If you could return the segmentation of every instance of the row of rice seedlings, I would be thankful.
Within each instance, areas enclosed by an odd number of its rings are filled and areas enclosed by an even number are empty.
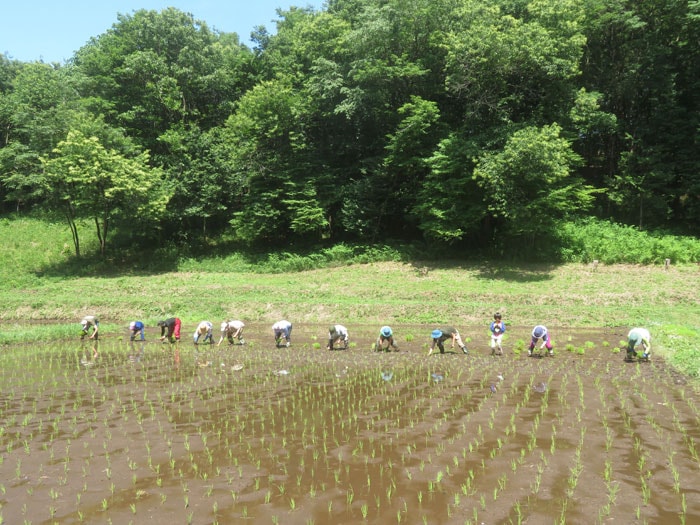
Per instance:
[[[505,406],[510,406],[510,410],[503,413],[502,423],[494,428],[500,428],[502,433],[497,434],[490,449],[485,449],[481,454],[488,451],[488,460],[482,460],[480,469],[470,470],[469,475],[461,486],[463,495],[471,497],[473,514],[468,523],[478,523],[483,521],[478,512],[489,514],[493,511],[488,501],[493,501],[497,508],[506,509],[510,506],[509,520],[521,522],[527,518],[529,501],[521,502],[518,487],[531,479],[531,472],[519,468],[526,463],[531,463],[527,458],[533,454],[540,455],[539,480],[546,467],[547,460],[537,446],[537,436],[541,428],[541,420],[548,409],[549,391],[533,400],[532,395],[535,376],[530,377],[524,386],[518,380],[521,374],[520,369],[506,368],[505,375],[514,379],[509,388],[498,382],[498,391],[503,393],[501,398],[494,398]],[[529,407],[529,413],[536,409],[531,420],[529,431],[519,431],[518,424],[522,425],[523,421],[521,413],[524,407]],[[505,492],[514,496],[512,505],[502,503]],[[527,438],[528,447],[521,447],[516,440],[523,436]],[[505,460],[510,470],[498,470]],[[488,467],[491,461],[495,466],[493,470]],[[487,489],[488,480],[492,480],[491,486]],[[476,493],[479,486],[483,486],[480,493]],[[498,459],[502,454],[506,456],[502,459]],[[478,502],[473,501],[478,494]]]
[[[325,468],[345,491],[345,506],[336,505],[333,511],[362,515],[363,505],[367,516],[394,515],[396,519],[406,520],[404,505],[396,496],[397,489],[407,483],[401,474],[412,470],[417,450],[432,451],[425,463],[433,464],[431,482],[449,492],[449,481],[457,471],[455,455],[431,444],[430,435],[444,434],[447,421],[455,415],[468,422],[463,410],[474,407],[483,423],[473,443],[480,449],[486,441],[483,431],[494,432],[503,426],[496,423],[507,398],[473,395],[456,410],[450,410],[454,402],[467,397],[465,389],[436,400],[443,414],[421,415],[419,399],[428,391],[433,396],[446,396],[449,381],[423,388],[420,381],[405,377],[399,378],[403,385],[410,384],[410,390],[403,389],[401,399],[408,393],[417,408],[412,412],[398,410],[382,400],[395,396],[393,385],[369,374],[354,374],[332,408],[333,417],[313,418],[325,400],[333,399],[328,382],[294,395],[281,402],[279,397],[260,397],[284,385],[285,378],[270,375],[259,381],[236,385],[211,369],[205,368],[189,376],[181,375],[165,387],[174,396],[167,400],[154,395],[124,396],[125,390],[109,393],[105,408],[118,432],[126,438],[125,428],[136,428],[143,436],[154,430],[171,441],[161,447],[156,439],[143,441],[143,457],[134,446],[124,452],[109,449],[113,428],[105,425],[93,432],[106,443],[105,460],[113,469],[112,480],[120,472],[139,474],[148,465],[148,470],[161,470],[162,486],[177,478],[190,480],[189,486],[182,485],[181,503],[189,516],[194,490],[204,497],[215,498],[214,478],[232,485],[250,473],[255,481],[235,490],[238,515],[247,514],[255,505],[280,503],[290,511],[298,509],[305,499],[329,489],[315,474]],[[136,377],[125,378],[110,374],[110,385],[147,388],[147,380]],[[238,424],[232,425],[233,418],[225,418],[227,399],[234,399],[246,408],[236,412]],[[171,449],[173,464],[167,477],[162,475],[163,456]],[[498,498],[511,484],[511,479],[502,479],[495,483]],[[356,496],[365,489],[354,481],[362,473],[369,499],[361,500]],[[451,437],[466,436],[470,426],[457,424]],[[314,365],[308,369],[309,376],[323,376],[326,371]],[[216,499],[210,505],[213,516],[225,511]],[[282,477],[272,477],[270,469],[276,463],[283,468]],[[102,499],[111,512],[117,502],[108,495]],[[94,382],[89,388],[99,397],[101,383]],[[382,496],[378,503],[370,497],[375,487]],[[383,435],[389,439],[378,445],[374,435]],[[490,492],[482,492],[484,505],[490,500]],[[414,437],[424,428],[425,441]],[[458,464],[466,466],[466,460],[456,455]],[[495,400],[502,403],[491,416]],[[208,458],[215,458],[213,463],[222,469],[218,473]],[[503,432],[516,432],[509,423]],[[291,384],[297,387],[308,384],[302,381]],[[451,498],[451,508],[460,504]],[[527,401],[530,395],[529,390],[522,395]],[[171,421],[161,416],[167,412]],[[139,503],[132,503],[137,513]],[[162,504],[170,505],[172,497]],[[137,457],[152,458],[137,461]]]
[[[189,458],[191,463],[190,470],[196,474],[200,470],[197,466],[197,462],[194,459],[194,453],[191,448],[189,435],[185,433],[181,441],[186,453],[189,453]],[[195,408],[190,400],[189,409],[190,418],[185,421],[193,422],[197,415],[195,412]],[[178,418],[182,419],[182,409],[184,406],[184,402],[180,402],[179,407],[175,407],[178,411]],[[207,447],[206,438],[202,439],[202,443],[205,453]],[[135,470],[138,468],[133,461],[129,466]],[[176,470],[176,464],[171,461],[171,467],[174,472]],[[122,401],[117,397],[112,405],[114,407],[117,401]],[[131,408],[132,412],[137,409],[132,403]],[[127,412],[123,409],[122,416],[126,417]],[[142,424],[137,415],[136,415],[138,424]],[[200,477],[206,477],[206,472],[203,472]],[[150,442],[146,444],[146,449],[150,448]],[[154,465],[153,461],[149,459],[149,465]],[[106,452],[105,457],[109,459],[109,452]],[[169,440],[171,451],[172,449],[172,440]],[[182,476],[182,471],[178,466],[177,470],[180,470],[180,476]],[[175,419],[171,413],[171,421]],[[264,421],[259,424],[264,427]],[[203,434],[199,437],[203,437],[207,434]],[[149,411],[153,412],[152,407]],[[106,499],[102,500],[109,503]],[[217,432],[220,434],[221,429]],[[150,455],[150,451],[146,453]],[[205,396],[200,396],[201,398]]]
[[[678,436],[682,436],[682,432],[678,431],[682,426],[677,426],[672,433],[669,427],[661,424],[658,419],[660,415],[667,417],[668,411],[675,411],[675,402],[668,397],[669,390],[668,383],[649,378],[647,374],[642,374],[640,364],[633,371],[631,382],[626,377],[614,379],[620,405],[625,436],[624,441],[632,443],[636,459],[635,471],[640,483],[633,488],[635,492],[641,496],[641,505],[636,505],[635,514],[641,518],[643,508],[649,506],[653,495],[653,486],[657,484],[661,490],[665,485],[663,478],[668,476],[669,480],[668,485],[674,493],[679,495],[679,505],[685,507],[685,496],[682,492],[680,474],[675,461],[680,442]],[[645,445],[645,435],[648,442],[650,434],[656,437],[651,442],[661,444],[667,456],[668,469],[656,473],[650,466],[652,454]],[[614,504],[619,488],[619,483],[609,482],[609,500]],[[611,461],[606,469],[605,480],[613,479]],[[639,404],[637,411],[643,417],[636,417],[631,413],[635,408],[632,404]],[[679,514],[681,521],[685,521],[685,511]],[[631,389],[631,395],[624,390]],[[658,402],[659,397],[664,402]]]
[[[481,425],[478,426],[477,439],[473,448],[470,442],[469,453],[475,456],[477,451],[486,440],[491,443],[491,448],[483,450],[488,453],[488,461],[481,459],[481,468],[476,472],[472,469],[468,470],[468,475],[460,485],[461,493],[466,496],[472,496],[476,493],[475,484],[479,477],[477,474],[485,475],[488,470],[489,464],[497,458],[502,453],[516,433],[515,424],[515,415],[511,414],[510,418],[505,426],[497,428],[496,419],[504,407],[508,406],[510,398],[517,392],[517,388],[510,390],[504,390],[500,397],[494,397],[491,403],[486,424],[490,433],[486,438],[483,434]],[[492,490],[493,499],[495,502],[506,487],[508,479],[508,473],[501,473]],[[479,388],[485,391],[486,382],[492,376],[488,372],[479,384]],[[454,502],[453,506],[457,507],[460,502],[460,492],[455,492],[453,496]],[[482,509],[486,507],[486,498],[482,492],[480,499]],[[505,419],[505,414],[501,419]],[[489,399],[485,396],[484,400]]]
[[[687,518],[687,504],[685,498],[685,493],[682,489],[681,473],[675,461],[680,449],[677,436],[682,436],[683,442],[687,444],[688,438],[693,439],[689,435],[686,425],[679,419],[679,412],[674,399],[669,398],[669,389],[654,381],[651,387],[653,392],[663,399],[662,404],[666,413],[669,409],[673,414],[673,421],[674,431],[672,432],[657,422],[655,413],[650,411],[645,419],[658,435],[658,442],[665,444],[668,471],[671,476],[671,485],[673,493],[679,497],[679,506],[681,510],[678,514],[681,523],[685,523]],[[689,449],[690,457],[684,454],[681,455],[681,460],[685,463],[689,463],[689,458],[695,461],[687,466],[691,469],[697,468],[697,459],[693,457],[692,449]],[[692,412],[693,405],[688,403],[682,389],[678,393],[681,399]]]
[[[617,496],[620,486],[614,478],[613,464],[610,458],[615,440],[615,432],[609,423],[608,417],[611,408],[608,404],[608,392],[602,382],[601,377],[607,377],[610,373],[610,363],[608,362],[603,376],[599,375],[594,378],[594,386],[600,396],[598,397],[601,407],[598,411],[598,414],[605,437],[604,444],[604,463],[602,476],[606,489],[607,501],[601,504],[598,513],[598,523],[603,523],[606,518],[611,514],[612,507],[616,504]]]
[[[691,435],[686,426],[680,419],[680,412],[673,402],[669,404],[673,415],[673,424],[675,429],[682,437],[686,448],[690,456],[697,466],[700,467],[700,459],[698,451],[698,446],[696,442],[695,437]],[[694,421],[696,422],[700,421],[700,417],[698,417],[698,411],[694,404],[688,397],[687,405],[692,411],[694,415]]]
[[[578,355],[585,355],[587,351],[594,350],[596,347],[594,342],[590,341],[585,341],[582,346],[577,346],[569,342],[565,344],[564,348],[567,352],[574,353]]]
[[[360,455],[364,455],[365,458],[369,456],[370,455],[363,451],[368,449],[365,448],[365,449],[361,451],[359,445],[355,444],[355,448],[352,450],[358,450],[358,454],[356,454],[354,459],[351,461],[354,461]],[[404,426],[403,429],[404,427],[403,435],[408,436],[409,436],[408,431],[408,426]],[[437,424],[433,424],[433,432],[435,432],[439,431],[439,429],[436,425],[438,424],[436,423]],[[371,480],[372,478],[370,477],[370,485],[375,485]],[[445,403],[441,408],[444,408],[444,405],[449,405],[449,403]],[[445,480],[444,473],[441,482]],[[367,444],[366,440],[364,443],[365,443],[364,447],[367,447],[366,442]],[[433,481],[437,481],[437,476],[433,480]],[[486,428],[486,424],[485,423],[484,429]],[[408,459],[408,454],[405,454]],[[366,419],[366,421],[371,421],[368,419]],[[368,514],[369,513],[369,509],[367,509]],[[435,458],[438,456],[432,456]],[[384,498],[381,499],[384,501]]]
[[[351,462],[362,456],[366,466],[370,465],[369,456],[384,455],[384,443],[378,445],[374,441],[354,440],[364,429],[363,423],[377,421],[387,412],[378,404],[364,412],[370,416],[367,420],[357,416],[363,412],[347,402],[347,397],[338,396],[329,400],[326,392],[317,395],[318,403],[324,402],[330,406],[330,426],[326,427],[327,420],[313,422],[310,418],[297,417],[295,412],[302,409],[305,404],[315,408],[315,394],[311,395],[311,390],[302,393],[302,399],[294,396],[286,408],[291,411],[292,427],[301,419],[304,425],[295,430],[302,435],[302,440],[314,445],[312,455],[307,458],[312,465],[321,460],[330,468],[334,463],[333,474],[335,484],[339,486],[348,486],[351,469]],[[311,481],[304,482],[306,469],[303,464],[294,465],[294,461],[277,457],[286,462],[285,471],[296,469],[295,487],[291,490],[303,490],[305,483],[307,487],[306,493],[313,495],[317,489],[317,476],[313,476]],[[342,442],[354,443],[353,453],[346,456],[341,445]],[[283,480],[278,486],[278,493],[292,494]],[[354,496],[357,489],[353,488],[346,493],[352,494],[353,498],[348,503],[349,508],[354,506]],[[282,430],[287,424],[284,414],[281,420]],[[296,501],[295,496],[289,495],[289,502]],[[358,374],[358,382],[364,381],[364,377]],[[371,475],[367,484],[373,485]],[[306,461],[306,456],[302,456],[302,462]],[[333,448],[337,451],[334,459]],[[311,466],[312,474],[316,466]],[[380,415],[373,415],[374,410]],[[390,409],[388,415],[393,415]],[[320,448],[324,454],[319,453]],[[290,444],[295,445],[293,440]]]
[[[484,397],[475,404],[471,401],[473,393],[470,389],[462,396],[450,397],[446,398],[446,405],[454,407],[456,403],[462,405],[453,410],[449,410],[449,417],[461,412],[461,424],[455,425],[452,421],[452,427],[458,430],[454,433],[446,433],[445,445],[438,444],[434,449],[435,454],[429,454],[427,460],[431,465],[434,461],[442,466],[433,468],[434,477],[427,480],[427,486],[424,491],[420,489],[416,494],[416,500],[420,507],[426,497],[432,500],[444,482],[454,477],[462,462],[468,458],[468,454],[477,449],[484,439],[481,425],[478,426],[477,435],[469,444],[469,453],[466,447],[462,447],[461,460],[459,454],[451,453],[451,455],[443,460],[442,456],[448,447],[453,446],[466,432],[466,424],[474,413],[478,413],[485,401]],[[462,489],[451,493],[444,489],[440,489],[440,493],[445,493],[451,497],[445,498],[448,502],[445,508],[448,515],[452,514],[452,509],[460,505],[461,493],[469,491],[466,485],[462,483]],[[452,420],[443,414],[442,418],[434,423],[432,427],[427,431],[426,438],[439,431],[441,426]],[[409,481],[414,478],[414,474],[422,473],[425,464],[423,459],[415,471],[415,467],[405,468],[406,477]],[[415,454],[415,451],[432,446],[427,438],[425,443],[407,447],[410,452],[409,457]],[[439,389],[435,389],[435,395],[444,395]],[[472,470],[467,482],[474,479]],[[480,385],[484,383],[485,379],[481,378]],[[468,412],[463,412],[466,407]]]

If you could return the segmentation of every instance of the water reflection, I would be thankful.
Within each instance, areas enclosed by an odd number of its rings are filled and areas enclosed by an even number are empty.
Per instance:
[[[81,342],[81,356],[80,361],[81,365],[87,367],[94,366],[99,355],[98,346],[99,344],[97,340],[93,340],[88,342],[83,340]]]
[[[669,450],[678,450],[681,490],[692,494],[693,465],[684,436],[698,440],[691,390],[673,385],[671,374],[656,367],[631,379],[617,355],[611,362],[609,352],[587,353],[585,375],[565,359],[534,362],[522,356],[507,360],[457,359],[443,370],[424,359],[424,351],[399,353],[392,363],[378,363],[373,353],[360,351],[332,354],[317,352],[265,352],[249,346],[235,352],[203,351],[201,355],[235,373],[221,374],[195,368],[190,344],[163,347],[150,341],[148,361],[138,340],[131,346],[105,338],[98,346],[91,341],[2,349],[0,416],[5,433],[0,441],[12,454],[3,466],[3,516],[6,523],[47,523],[46,515],[56,513],[52,522],[75,523],[83,512],[85,523],[126,522],[136,509],[134,523],[147,519],[149,497],[166,516],[182,512],[183,493],[195,502],[193,523],[212,523],[222,518],[212,511],[217,495],[240,494],[253,518],[243,518],[243,505],[225,504],[226,523],[262,522],[278,511],[284,523],[307,521],[345,525],[367,522],[448,523],[467,521],[481,494],[493,493],[497,477],[508,473],[508,487],[478,517],[486,523],[512,522],[523,494],[529,493],[538,458],[547,457],[553,467],[566,471],[584,424],[587,450],[605,450],[607,435],[599,420],[607,414],[614,435],[626,434],[617,402],[585,409],[582,400],[634,398],[636,414],[648,413],[657,419],[653,427],[643,416],[634,420],[639,434],[659,436]],[[526,519],[534,524],[560,519],[555,477],[542,476],[543,497],[531,496]],[[557,424],[556,454],[548,439],[532,439],[534,420]],[[622,480],[634,480],[635,465],[619,454],[609,456]],[[700,523],[700,506],[688,499],[688,522]],[[21,508],[32,488],[47,504]],[[649,522],[673,522],[672,518],[650,506]],[[542,415],[547,401],[573,407]],[[600,468],[592,478],[580,478],[584,486],[600,486]],[[608,502],[604,490],[590,503],[602,509]],[[57,496],[62,493],[82,494],[82,501]],[[670,420],[676,409],[683,433]],[[33,484],[27,474],[46,473]],[[633,395],[646,384],[646,398]],[[375,504],[374,495],[382,495],[381,508]],[[290,498],[295,499],[296,512],[290,513]],[[180,370],[180,350],[187,359]],[[473,435],[481,424],[483,438]],[[93,369],[82,364],[96,362]]]
[[[436,373],[432,373],[431,376],[434,382],[440,382],[444,380],[444,374],[440,372],[434,372]]]
[[[145,342],[143,341],[137,344],[132,341],[130,343],[130,349],[128,358],[130,362],[134,363],[135,362],[140,362],[143,357],[144,357],[145,353]]]

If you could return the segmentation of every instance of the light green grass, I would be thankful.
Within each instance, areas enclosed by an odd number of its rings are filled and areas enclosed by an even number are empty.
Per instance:
[[[40,222],[33,219],[13,220],[1,219],[0,240],[5,247],[0,256],[0,343],[74,335],[76,323],[86,314],[99,315],[102,329],[119,328],[137,318],[152,326],[161,319],[175,314],[188,324],[207,319],[217,322],[233,316],[251,322],[273,322],[285,317],[295,322],[361,324],[432,324],[449,323],[458,326],[486,326],[495,311],[500,311],[508,325],[529,326],[540,323],[550,327],[647,326],[655,337],[655,355],[680,355],[684,371],[699,375],[694,350],[700,328],[700,308],[697,303],[698,275],[697,265],[649,266],[621,265],[521,265],[480,261],[400,261],[400,253],[385,247],[360,249],[347,247],[328,248],[315,264],[327,267],[301,271],[280,271],[286,259],[303,268],[305,257],[285,253],[258,257],[263,266],[276,258],[275,273],[264,273],[251,265],[251,258],[237,254],[221,257],[167,261],[172,270],[162,272],[135,270],[130,266],[115,269],[102,262],[105,275],[100,276],[88,260],[84,276],[80,273],[80,261],[73,260],[70,239],[64,224]],[[147,260],[140,266],[158,268],[159,260]],[[374,262],[347,264],[362,259]]]

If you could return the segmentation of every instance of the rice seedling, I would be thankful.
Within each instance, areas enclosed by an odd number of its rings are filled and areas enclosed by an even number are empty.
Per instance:
[[[101,494],[110,503],[104,519],[117,515],[116,502],[125,485],[138,489],[147,475],[164,512],[182,509],[185,494],[193,511],[195,499],[212,498],[221,488],[244,499],[231,496],[226,511],[241,517],[243,503],[252,516],[255,506],[280,504],[291,512],[291,499],[297,512],[315,498],[325,506],[338,486],[346,495],[344,509],[360,517],[365,504],[368,520],[371,505],[374,520],[410,522],[415,510],[430,504],[446,521],[471,499],[479,512],[507,517],[494,508],[481,509],[478,494],[511,510],[510,519],[516,521],[513,496],[524,477],[539,494],[551,482],[545,462],[565,459],[567,429],[590,418],[586,405],[574,402],[576,390],[570,382],[576,375],[552,370],[544,376],[550,388],[542,394],[530,394],[530,378],[541,376],[520,371],[513,365],[500,363],[507,381],[498,382],[498,396],[482,396],[476,385],[494,383],[495,372],[479,370],[470,362],[455,364],[441,383],[425,382],[435,368],[416,360],[408,368],[395,367],[392,381],[382,380],[375,365],[354,366],[360,357],[342,353],[351,372],[338,379],[336,373],[347,365],[318,365],[306,345],[308,362],[293,367],[280,354],[247,355],[245,368],[240,374],[196,367],[183,375],[184,353],[178,370],[162,371],[169,380],[156,384],[160,371],[151,367],[148,380],[130,370],[122,375],[112,365],[107,386],[93,379],[100,368],[78,369],[87,380],[80,393],[86,405],[83,409],[74,397],[56,396],[47,418],[40,403],[33,418],[26,417],[31,395],[12,423],[22,432],[0,435],[3,450],[9,445],[16,456],[3,467],[12,476],[19,456],[23,476],[38,453],[47,463],[52,450],[59,474],[50,485],[60,492],[60,483],[89,482],[90,476],[107,467],[114,490]],[[620,382],[597,381],[595,389],[585,391],[585,399],[602,423],[600,449],[616,450],[610,397],[602,394],[603,389],[626,388],[626,377]],[[630,399],[654,406],[656,391],[647,389],[648,400],[630,396],[620,412],[620,435],[626,412],[634,440],[640,421]],[[680,455],[675,456],[680,494],[685,488],[683,468],[691,458],[685,432],[677,432]],[[202,508],[208,522],[222,521],[224,506],[215,499]],[[650,431],[669,441],[656,410],[642,420]],[[29,435],[41,425],[52,439],[37,447]],[[79,504],[82,512],[96,501],[86,490]],[[261,366],[269,370],[292,369],[290,376],[259,373]],[[404,499],[408,487],[420,484],[421,494]],[[550,453],[536,460],[543,438]],[[57,376],[58,384],[74,384],[73,376]],[[542,517],[540,506],[528,506],[535,520]],[[128,427],[144,438],[126,441]],[[610,490],[617,485],[610,456]],[[606,514],[607,498],[598,503],[599,514]],[[413,357],[399,354],[389,356],[409,362]],[[575,457],[569,465],[569,476],[575,475]],[[645,451],[644,473],[649,467],[649,451]],[[121,505],[131,515],[129,504],[140,505],[129,500]],[[684,427],[684,414],[680,410],[677,424]],[[347,493],[352,487],[355,496],[348,505]],[[580,472],[577,483],[584,481],[588,470]],[[55,505],[60,515],[63,502],[59,497]],[[370,499],[357,502],[360,491]],[[604,478],[602,461],[596,476]],[[582,372],[582,385],[591,386]],[[171,357],[157,356],[165,364]],[[591,366],[592,379],[599,373]],[[28,443],[32,454],[23,452]],[[541,470],[528,475],[528,468]],[[657,490],[651,478],[650,490]],[[90,428],[81,429],[83,420]]]
[[[684,524],[686,520],[687,511],[687,507],[685,493],[681,493],[681,512],[679,517]]]

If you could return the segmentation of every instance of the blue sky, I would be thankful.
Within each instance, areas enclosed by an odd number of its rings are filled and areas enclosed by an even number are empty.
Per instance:
[[[67,0],[62,2],[58,0],[5,0],[1,3],[0,22],[0,54],[6,53],[10,58],[26,62],[37,60],[48,62],[65,62],[92,37],[102,34],[117,22],[117,13],[130,14],[139,9],[160,10],[167,7],[173,7],[192,14],[195,19],[205,21],[209,27],[224,32],[237,32],[242,43],[250,46],[249,36],[254,26],[263,25],[274,33],[277,7],[286,10],[291,6],[323,8],[323,0],[167,0],[163,1],[151,0],[130,1],[126,0]]]

